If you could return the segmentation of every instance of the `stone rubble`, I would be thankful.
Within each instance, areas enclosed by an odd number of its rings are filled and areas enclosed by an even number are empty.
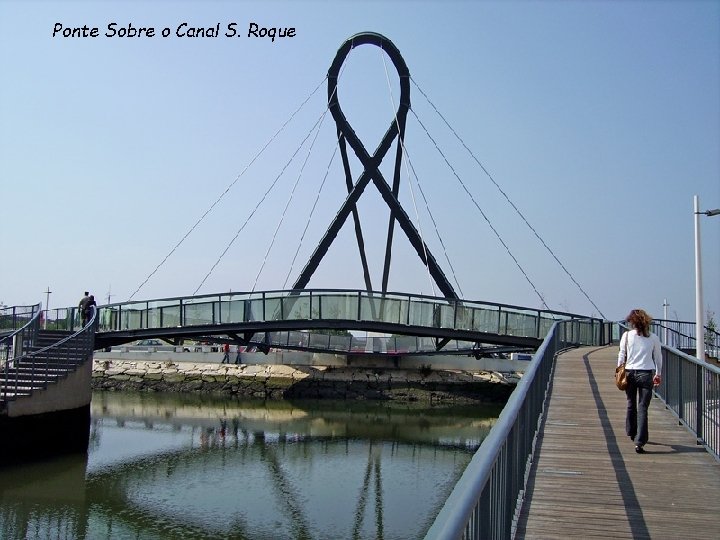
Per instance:
[[[370,399],[408,401],[505,402],[520,378],[520,374],[481,371],[447,370],[405,370],[394,368],[360,368],[354,367],[230,364],[129,360],[95,360],[93,364],[92,379],[94,389],[117,391],[127,390],[157,392],[192,392],[272,399],[305,398]]]

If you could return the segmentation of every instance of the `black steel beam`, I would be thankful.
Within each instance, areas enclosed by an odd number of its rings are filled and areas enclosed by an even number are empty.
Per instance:
[[[396,158],[394,189],[390,188],[380,171],[379,166],[396,137],[404,130],[406,116],[410,106],[410,96],[409,71],[399,51],[391,41],[380,34],[366,32],[351,37],[339,49],[328,72],[328,105],[337,125],[338,130],[347,142],[353,149],[365,169],[362,173],[321,240],[313,254],[298,278],[293,288],[300,289],[305,287],[347,218],[350,212],[356,212],[357,201],[371,179],[374,183],[391,210],[391,217],[383,276],[384,287],[386,288],[389,271],[390,258],[387,254],[391,248],[393,222],[397,220],[423,263],[427,266],[431,275],[446,298],[458,299],[457,295],[432,254],[398,201],[396,185],[399,180],[399,165]],[[371,44],[379,47],[388,54],[400,77],[401,96],[397,112],[374,154],[370,156],[340,108],[337,92],[337,85],[340,69],[351,49],[361,44]],[[400,143],[397,154],[401,156]]]
[[[542,338],[500,335],[489,333],[401,324],[377,321],[333,320],[300,320],[256,321],[241,323],[229,323],[210,326],[206,325],[152,329],[129,330],[108,332],[97,332],[95,339],[95,350],[127,343],[135,340],[151,338],[177,338],[194,339],[205,336],[251,335],[264,332],[338,329],[379,332],[389,334],[453,339],[457,340],[518,347],[537,348],[542,342]]]

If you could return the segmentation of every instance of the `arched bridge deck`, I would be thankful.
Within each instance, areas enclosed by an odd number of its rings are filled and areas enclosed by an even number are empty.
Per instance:
[[[349,352],[350,342],[341,336],[313,347],[308,343],[289,343],[289,333],[328,330],[363,331],[432,338],[433,349],[440,350],[453,339],[462,345],[451,348],[455,352],[462,350],[470,352],[480,344],[524,348],[537,348],[555,322],[574,319],[593,322],[588,331],[599,334],[606,328],[601,320],[565,313],[484,302],[399,293],[378,293],[361,290],[328,290],[322,289],[219,294],[112,304],[100,307],[96,348],[103,348],[144,338],[191,339],[222,337],[238,343],[261,342],[274,347],[298,348],[319,348],[339,352]],[[77,310],[69,308],[55,317],[61,320],[64,316],[69,325],[77,324]],[[407,353],[427,352],[427,346],[419,347],[408,341]]]

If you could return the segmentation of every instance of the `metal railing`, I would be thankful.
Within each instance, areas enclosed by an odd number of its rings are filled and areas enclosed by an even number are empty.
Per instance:
[[[677,349],[684,350],[695,350],[696,346],[696,322],[684,321],[663,320],[653,319],[651,326],[651,331],[656,334],[664,345]],[[720,333],[715,330],[705,326],[702,338],[705,344],[705,350],[709,355],[717,357],[720,352]]]
[[[28,393],[41,388],[46,388],[48,383],[54,381],[72,371],[87,360],[92,360],[94,349],[94,342],[98,311],[93,306],[93,314],[86,326],[69,336],[46,347],[19,355],[6,362],[2,369],[3,380],[0,386],[0,401],[6,401],[23,392]]]
[[[37,305],[25,306],[16,306],[0,308],[0,331],[14,331],[27,324],[41,309],[41,304],[35,304]]]
[[[668,409],[696,436],[698,444],[702,444],[716,459],[720,460],[720,368],[673,348],[663,347],[663,375],[661,385],[656,388],[655,393],[665,404]]]
[[[454,330],[461,332],[480,332],[542,339],[556,321],[588,317],[567,313],[492,303],[398,293],[381,293],[362,290],[332,290],[320,289],[229,293],[112,304],[100,306],[98,330],[103,332],[241,323],[291,321],[324,321],[330,324],[351,321]],[[48,313],[49,327],[71,329],[79,325],[78,308],[64,308]],[[601,320],[594,318],[596,330],[601,328]]]
[[[423,354],[472,354],[477,347],[476,342],[459,340],[452,340],[439,351],[435,337],[415,336],[358,336],[350,334],[344,335],[329,334],[321,332],[297,331],[274,331],[267,333],[267,337],[263,338],[261,333],[257,341],[274,348],[325,351],[329,351],[345,354],[355,354],[376,353],[394,355]]]
[[[512,537],[516,513],[525,488],[545,405],[548,388],[557,354],[566,349],[583,345],[603,345],[609,342],[612,331],[607,322],[605,332],[596,333],[593,322],[573,320],[554,324],[504,408],[498,420],[474,456],[426,535],[426,540],[489,539],[506,539]]]
[[[24,350],[34,345],[41,323],[41,304],[31,306],[17,306],[0,310],[0,319],[3,329],[7,329],[11,332],[0,339],[0,365],[4,366],[10,359],[16,356],[22,355]]]

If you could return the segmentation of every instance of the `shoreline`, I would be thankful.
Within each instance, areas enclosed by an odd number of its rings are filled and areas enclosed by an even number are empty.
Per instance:
[[[491,371],[454,369],[436,369],[426,366],[415,369],[401,369],[393,367],[364,367],[261,364],[228,364],[163,360],[100,358],[96,355],[92,369],[92,389],[109,391],[172,392],[208,394],[276,400],[289,399],[337,399],[360,400],[421,401],[433,403],[495,403],[506,402],[521,376],[517,373],[504,373]]]

